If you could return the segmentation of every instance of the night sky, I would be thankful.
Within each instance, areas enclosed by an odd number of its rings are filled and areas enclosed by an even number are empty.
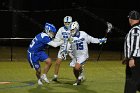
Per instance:
[[[132,10],[136,10],[140,12],[140,6],[138,2],[138,0],[129,1],[115,0],[0,0],[0,25],[0,29],[4,30],[0,32],[0,37],[33,37],[44,29],[44,24],[47,22],[53,23],[56,27],[57,29],[62,26],[63,26],[63,18],[67,15],[73,16],[73,20],[74,20],[78,21],[80,26],[80,30],[83,30],[92,36],[97,37],[104,37],[107,26],[103,23],[108,21],[109,22],[113,24],[113,26],[117,29],[113,29],[111,33],[108,34],[109,41],[115,44],[116,44],[121,41],[124,41],[121,39],[123,39],[130,28],[129,24],[128,23],[128,17],[127,19],[128,13]],[[13,12],[13,10],[17,10],[19,12]],[[6,12],[2,10],[8,10]],[[83,10],[85,9],[86,13]],[[35,12],[35,11],[39,11],[40,12]],[[79,9],[80,6],[80,11]]]

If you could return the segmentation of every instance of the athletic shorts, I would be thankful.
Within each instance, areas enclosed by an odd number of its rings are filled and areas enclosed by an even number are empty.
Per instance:
[[[43,62],[45,60],[49,57],[48,56],[44,51],[36,52],[38,53],[33,53],[28,51],[27,54],[28,62],[29,62],[31,67],[37,70],[38,68],[39,70],[40,66],[39,61]]]
[[[75,64],[78,63],[82,65],[85,64],[85,63],[87,59],[88,58],[84,56],[80,56],[76,58],[73,58],[71,62],[70,61],[70,66],[73,67],[75,67]]]

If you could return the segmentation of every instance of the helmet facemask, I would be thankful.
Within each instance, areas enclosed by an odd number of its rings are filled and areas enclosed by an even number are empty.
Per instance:
[[[73,21],[70,27],[71,31],[71,35],[74,36],[79,32],[79,25],[77,21],[74,22]]]
[[[65,27],[68,29],[70,26],[71,22],[64,22]]]
[[[73,36],[77,35],[75,34],[79,31],[76,27],[75,29],[71,29],[71,35]]]
[[[48,31],[47,34],[50,38],[53,38],[55,35],[55,33],[51,31]]]
[[[67,16],[65,17],[64,18],[64,24],[67,29],[69,29],[70,25],[72,22],[72,17],[71,16]]]

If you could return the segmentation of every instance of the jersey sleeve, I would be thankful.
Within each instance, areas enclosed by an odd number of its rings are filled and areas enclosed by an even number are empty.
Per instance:
[[[57,42],[53,40],[49,42],[48,41],[48,45],[52,46],[53,47],[57,47],[63,44],[64,43],[63,40],[62,40],[58,42]]]
[[[100,42],[99,38],[95,38],[87,34],[86,35],[88,44],[89,43],[100,43]]]
[[[51,40],[48,36],[45,36],[42,40],[42,41],[44,44],[48,44]]]
[[[57,32],[55,36],[55,39],[61,39],[62,38],[61,29],[61,27]]]

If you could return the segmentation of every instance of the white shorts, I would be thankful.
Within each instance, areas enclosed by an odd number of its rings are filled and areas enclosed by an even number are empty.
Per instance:
[[[82,65],[86,62],[87,58],[88,57],[82,56],[78,56],[80,57],[75,58],[74,57],[70,63],[70,67],[75,67],[75,64],[78,63]]]

